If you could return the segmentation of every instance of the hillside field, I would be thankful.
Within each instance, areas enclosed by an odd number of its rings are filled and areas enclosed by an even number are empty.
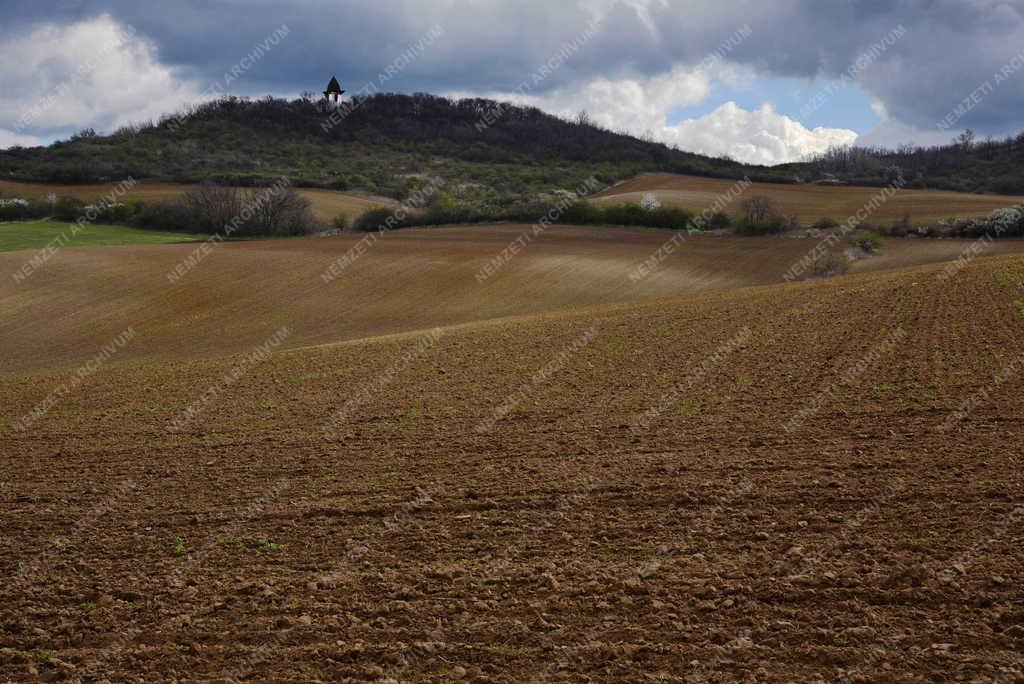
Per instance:
[[[355,244],[356,236],[222,244],[174,284],[164,277],[191,245],[64,248],[19,287],[0,277],[0,474],[0,679],[276,681],[892,681],[1014,681],[1024,677],[1024,481],[1024,260],[1020,242],[1002,242],[947,281],[940,274],[966,243],[947,241],[890,241],[886,261],[864,260],[849,277],[781,285],[789,261],[813,245],[807,239],[702,237],[687,243],[638,284],[627,274],[669,236],[665,232],[553,227],[481,284],[474,275],[522,226],[405,231],[385,236],[329,284],[318,274]],[[135,336],[90,372],[77,371],[129,325]],[[253,351],[284,326],[290,336],[262,357]],[[0,272],[17,268],[25,252],[0,254]]]
[[[397,201],[378,197],[365,197],[361,195],[314,188],[297,188],[298,193],[311,201],[314,214],[327,222],[339,215],[345,215],[351,220],[370,209],[383,206],[398,206]],[[85,201],[94,201],[111,193],[120,181],[109,184],[73,185],[58,185],[0,180],[0,196],[20,197],[27,199],[45,199],[51,192],[58,196],[74,196]],[[181,194],[189,186],[181,184],[144,182],[137,184],[126,192],[122,200],[153,202],[165,202]]]
[[[841,222],[845,221],[865,205],[882,188],[796,184],[755,183],[729,205],[726,212],[738,213],[741,199],[759,195],[771,198],[783,215],[797,215],[806,226],[826,217]],[[921,224],[954,217],[971,218],[988,215],[992,210],[1024,203],[1024,196],[988,195],[930,190],[901,189],[872,215],[868,223],[891,223],[909,215],[912,223]],[[598,203],[638,202],[647,193],[653,193],[663,204],[680,206],[698,212],[713,205],[719,195],[726,195],[737,183],[733,180],[666,174],[644,174],[606,189],[596,195],[594,201]]]
[[[266,336],[264,331],[286,325],[295,331],[283,344],[290,347],[321,344],[568,309],[636,301],[673,295],[783,282],[783,274],[817,244],[815,240],[768,237],[696,236],[681,244],[647,276],[634,283],[629,275],[677,233],[659,230],[555,226],[536,237],[494,275],[478,283],[477,273],[531,227],[524,224],[400,230],[388,233],[374,243],[360,235],[216,244],[194,267],[172,282],[167,275],[202,247],[195,244],[123,247],[65,248],[52,255],[41,268],[23,283],[0,277],[0,330],[4,330],[4,354],[0,359],[0,373],[76,362],[87,349],[99,348],[131,324],[139,333],[122,357],[156,359],[188,359],[244,352]],[[889,240],[880,256],[853,263],[854,272],[955,260],[971,243],[963,240],[894,240]],[[14,273],[31,255],[21,252],[0,254],[0,273]],[[1024,241],[1002,240],[986,248],[989,255],[1024,252]],[[327,283],[321,277],[333,264],[362,250],[366,251]],[[47,312],[47,326],[38,325],[41,311]]]

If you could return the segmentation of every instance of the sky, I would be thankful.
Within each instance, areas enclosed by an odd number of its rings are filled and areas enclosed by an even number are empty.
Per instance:
[[[761,164],[794,162],[837,145],[942,144],[969,127],[980,137],[1016,135],[1024,126],[1024,0],[343,0],[163,0],[0,0],[0,148],[46,144],[88,127],[105,133],[127,124],[144,122],[219,95],[295,97],[304,91],[320,92],[333,74],[349,92],[427,92],[453,97],[480,96],[530,104],[560,116],[574,116],[584,109],[595,123],[691,151]]]

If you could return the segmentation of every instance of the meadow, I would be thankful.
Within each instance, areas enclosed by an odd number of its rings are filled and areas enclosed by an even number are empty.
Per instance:
[[[81,227],[55,221],[20,221],[18,222],[0,223],[0,252],[42,249],[52,244],[63,247],[165,244],[195,241],[205,239],[204,235],[146,230],[117,225],[87,224]]]

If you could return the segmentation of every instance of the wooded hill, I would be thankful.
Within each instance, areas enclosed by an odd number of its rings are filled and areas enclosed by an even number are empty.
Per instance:
[[[191,183],[209,180],[238,186],[264,185],[286,175],[294,185],[365,191],[401,199],[423,186],[429,177],[440,176],[459,199],[499,206],[527,197],[580,186],[593,175],[602,185],[654,171],[782,183],[828,182],[884,185],[897,170],[905,173],[911,186],[978,191],[1024,192],[1021,139],[998,144],[976,143],[920,151],[838,150],[812,162],[771,167],[744,165],[731,160],[684,152],[593,125],[584,115],[571,122],[530,107],[513,106],[482,99],[453,100],[426,94],[381,94],[349,101],[342,109],[328,115],[312,97],[293,100],[227,98],[195,106],[157,122],[124,128],[106,137],[87,130],[48,147],[0,150],[0,178],[67,184],[117,182],[125,177]]]

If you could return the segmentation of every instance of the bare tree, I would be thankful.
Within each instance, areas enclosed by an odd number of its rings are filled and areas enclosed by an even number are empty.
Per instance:
[[[763,196],[755,196],[743,200],[741,206],[748,221],[752,223],[760,223],[767,219],[776,213],[776,208],[774,203],[770,198]]]
[[[310,201],[302,196],[291,186],[282,188],[275,186],[249,192],[243,201],[243,205],[249,208],[253,215],[250,225],[250,231],[261,234],[296,234],[300,232],[314,232],[316,225]]]
[[[239,214],[243,205],[239,192],[234,188],[208,183],[204,183],[190,188],[174,202],[193,225],[195,230],[212,234],[219,231]]]
[[[965,150],[971,150],[974,144],[976,136],[972,129],[968,128],[956,138],[956,143],[960,145]]]

